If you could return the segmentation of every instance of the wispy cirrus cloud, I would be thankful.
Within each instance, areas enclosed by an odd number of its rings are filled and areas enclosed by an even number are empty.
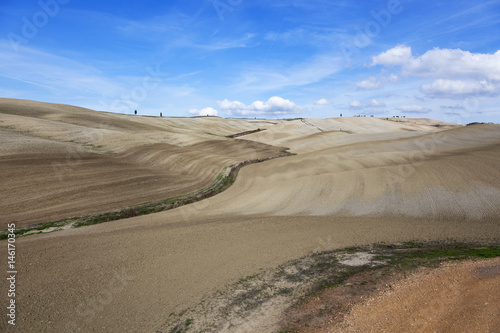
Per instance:
[[[31,47],[23,46],[16,52],[10,48],[8,41],[0,41],[0,84],[11,87],[9,94],[3,95],[21,98],[28,98],[25,93],[16,91],[15,87],[20,83],[29,88],[30,98],[43,101],[52,101],[77,105],[100,110],[126,113],[137,108],[147,107],[151,110],[165,110],[161,107],[170,106],[170,110],[181,107],[195,99],[186,97],[194,93],[194,88],[184,82],[186,77],[196,76],[198,72],[188,73],[175,76],[168,76],[163,71],[160,65],[146,65],[138,75],[122,75],[118,76],[95,66],[62,56],[39,50]],[[100,66],[107,67],[101,61]],[[115,65],[110,63],[108,67]]]
[[[209,51],[213,51],[240,48],[254,47],[259,44],[254,40],[257,34],[247,33],[243,37],[234,39],[215,39],[209,43],[203,44],[190,41],[191,42],[185,44],[179,43],[178,46],[191,47]]]
[[[342,69],[342,58],[328,55],[319,55],[311,58],[298,64],[290,66],[279,71],[277,71],[275,66],[258,67],[253,69],[246,69],[241,73],[241,77],[238,81],[232,88],[240,92],[264,92],[271,93],[274,91],[288,87],[300,87],[319,82],[329,77],[338,72]]]
[[[29,47],[21,47],[19,52],[14,52],[7,42],[0,42],[0,76],[20,81],[57,92],[63,93],[70,91],[77,91],[80,93],[97,93],[105,95],[110,95],[119,93],[123,88],[123,86],[108,78],[98,69],[92,66],[61,56],[42,51]]]

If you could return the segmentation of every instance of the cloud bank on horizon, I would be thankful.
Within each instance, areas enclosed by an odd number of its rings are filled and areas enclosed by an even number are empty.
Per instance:
[[[295,117],[328,117],[362,115],[423,117],[463,123],[475,121],[500,122],[500,0],[471,2],[459,1],[430,3],[424,0],[328,1],[283,0],[279,1],[213,0],[159,2],[151,0],[135,3],[113,1],[99,2],[79,2],[68,0],[42,0],[23,3],[7,1],[0,4],[0,97],[19,98],[77,105],[94,109],[132,114],[137,109],[141,114],[171,116],[207,116],[276,118]]]

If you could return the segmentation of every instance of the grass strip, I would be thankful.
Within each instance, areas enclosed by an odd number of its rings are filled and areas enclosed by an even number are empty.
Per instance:
[[[32,225],[17,229],[15,233],[18,237],[28,233],[32,234],[45,232],[48,229],[54,228],[53,232],[71,223],[76,227],[98,224],[106,222],[115,221],[127,218],[146,215],[172,209],[202,200],[213,196],[224,191],[232,185],[236,179],[238,172],[243,166],[251,164],[258,163],[277,158],[295,155],[287,151],[287,147],[280,150],[280,154],[272,157],[255,159],[236,163],[226,167],[219,173],[214,181],[209,185],[197,191],[187,194],[156,201],[141,204],[117,211],[113,211],[104,213],[63,219]],[[0,240],[8,239],[8,230],[5,229],[0,231]]]
[[[239,323],[248,322],[265,309],[270,309],[285,303],[284,315],[279,324],[282,333],[301,332],[307,327],[313,330],[312,323],[317,321],[318,325],[332,319],[332,312],[342,316],[348,309],[350,304],[374,292],[387,282],[392,283],[421,267],[435,268],[444,262],[451,261],[500,257],[500,243],[496,240],[480,242],[461,242],[448,240],[427,242],[406,242],[394,244],[386,244],[380,243],[367,246],[354,247],[316,253],[289,261],[273,269],[241,278],[233,284],[204,297],[197,305],[183,310],[179,313],[165,314],[165,322],[156,332],[177,332],[181,327],[183,332],[214,332],[222,330],[230,322]],[[347,288],[347,299],[332,298],[332,302],[325,304],[320,311],[304,312],[304,305],[317,302],[325,292],[337,290],[335,288]],[[346,265],[343,260],[361,253],[370,254],[372,258],[369,263],[353,266]],[[184,324],[189,318],[190,326],[185,328]]]

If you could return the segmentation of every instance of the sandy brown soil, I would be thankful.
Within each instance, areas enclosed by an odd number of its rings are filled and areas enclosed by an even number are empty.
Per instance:
[[[289,146],[298,156],[282,158],[244,167],[232,187],[215,197],[169,211],[94,226],[20,238],[16,241],[18,264],[18,332],[152,332],[159,328],[170,314],[197,304],[202,297],[246,276],[315,251],[380,241],[390,242],[417,239],[478,239],[500,237],[500,127],[496,125],[455,126],[447,124],[437,128],[431,120],[408,120],[401,123],[379,119],[345,118],[341,120],[274,121],[269,123],[240,120],[137,117],[99,113],[67,106],[8,100],[0,102],[0,135],[5,139],[0,146],[0,161],[3,174],[1,192],[2,225],[15,219],[21,225],[56,216],[74,215],[125,203],[186,191],[211,181],[222,167],[236,160],[246,160],[251,155],[270,154],[278,146]],[[64,161],[67,149],[81,151],[84,157],[62,183],[46,174],[53,161]],[[226,135],[252,130],[257,127],[267,130],[228,140]],[[1,283],[0,292],[6,296],[6,284]],[[1,321],[0,330],[7,331],[6,322]]]
[[[112,332],[155,331],[173,313],[197,304],[202,297],[244,277],[318,250],[337,248],[380,241],[423,239],[480,239],[500,234],[500,226],[493,222],[478,222],[472,226],[466,222],[320,217],[262,217],[258,216],[238,217],[192,216],[185,221],[182,214],[190,205],[163,213],[161,220],[152,215],[49,234],[22,238],[17,240],[19,279],[19,307],[18,330],[63,332],[66,327],[78,327],[83,332],[105,329]],[[6,284],[2,284],[1,294],[6,294]]]
[[[0,99],[0,163],[2,167],[0,195],[1,225],[13,222],[20,226],[125,208],[129,206],[189,193],[210,184],[224,167],[239,161],[277,156],[279,148],[247,140],[229,140],[223,136],[235,132],[252,125],[247,122],[219,121],[220,125],[208,128],[216,134],[203,134],[202,128],[211,120],[202,118],[185,120],[184,128],[179,128],[178,119],[135,117],[126,118],[73,107],[23,101]],[[183,142],[179,141],[187,135],[177,134],[178,140],[170,140],[172,135],[182,131],[193,133],[190,140]]]
[[[319,215],[421,217],[432,219],[453,219],[464,220],[499,219],[500,177],[500,127],[496,125],[480,125],[396,140],[372,141],[323,149],[244,168],[240,173],[237,183],[214,200],[213,210],[218,210],[217,202],[225,205],[219,209],[237,214],[250,214],[256,211],[273,215]]]
[[[448,263],[441,268],[433,270],[425,269],[398,283],[392,285],[391,289],[358,304],[353,307],[342,323],[327,328],[321,332],[466,332],[491,333],[500,331],[500,306],[498,301],[500,297],[500,258],[487,260],[452,263]]]

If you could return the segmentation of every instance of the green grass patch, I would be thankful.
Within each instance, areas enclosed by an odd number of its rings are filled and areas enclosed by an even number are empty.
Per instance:
[[[293,290],[290,288],[283,288],[279,290],[278,289],[277,295],[286,295],[292,293]]]
[[[500,248],[496,247],[472,248],[457,246],[459,247],[446,248],[448,247],[430,248],[425,248],[419,249],[409,252],[402,254],[403,257],[408,258],[431,259],[437,259],[441,258],[449,260],[461,260],[471,258],[492,258],[500,256]]]
[[[234,183],[237,177],[239,170],[242,167],[249,164],[262,162],[274,158],[295,155],[287,152],[287,148],[283,148],[277,156],[272,157],[246,161],[239,164],[224,168],[217,176],[213,182],[207,186],[197,191],[186,194],[168,198],[159,201],[149,202],[117,211],[100,214],[71,218],[54,221],[21,228],[15,231],[16,235],[21,236],[33,230],[38,230],[41,232],[46,229],[56,227],[61,227],[73,222],[73,227],[79,227],[120,220],[133,217],[151,214],[175,208],[202,200],[213,196],[224,191]],[[7,230],[0,230],[0,240],[7,239],[9,234]],[[230,168],[230,172],[225,172]]]
[[[267,271],[241,278],[226,290],[215,292],[196,307],[183,312],[178,316],[171,316],[163,328],[168,332],[194,332],[194,325],[186,326],[187,319],[197,321],[199,331],[216,331],[212,328],[232,318],[244,318],[267,302],[279,297],[279,301],[290,300],[290,312],[307,304],[312,298],[323,297],[323,291],[341,286],[340,293],[357,297],[367,295],[371,292],[385,287],[390,288],[393,282],[404,278],[418,267],[435,267],[447,260],[458,260],[474,258],[487,258],[500,257],[500,243],[492,241],[488,243],[460,243],[447,240],[439,242],[412,242],[393,244],[378,244],[340,249],[316,253],[281,264],[271,271]],[[344,258],[356,253],[369,253],[374,255],[372,262],[361,266],[350,266],[342,263]],[[325,304],[316,310],[314,316],[328,316],[334,311],[348,312],[350,308],[338,308],[329,304]],[[279,332],[296,332],[293,325],[286,324]],[[200,324],[199,318],[213,317],[210,323]],[[298,320],[308,323],[313,319],[310,314]]]
[[[500,246],[496,245],[483,246],[472,244],[465,244],[453,242],[445,243],[406,242],[400,245],[395,245],[377,244],[371,249],[359,247],[350,247],[334,251],[331,253],[343,253],[370,252],[376,254],[376,260],[381,260],[387,263],[378,269],[382,270],[382,276],[396,272],[401,272],[410,271],[419,267],[437,267],[441,263],[445,261],[456,260],[463,260],[475,258],[491,258],[500,257]],[[317,295],[323,291],[341,285],[352,276],[373,270],[370,266],[345,267],[341,270],[338,262],[327,256],[322,257],[322,253],[313,255],[316,261],[305,273],[310,274],[320,274],[326,276],[317,282],[306,296],[312,296]],[[358,283],[361,287],[368,284],[368,280],[364,280]]]
[[[40,233],[44,230],[51,228],[55,228],[62,227],[68,223],[69,223],[75,219],[68,219],[68,222],[64,221],[66,220],[54,221],[50,222],[39,225],[34,226],[15,230],[14,233],[17,236],[21,236],[29,232],[36,231],[34,230],[40,231],[36,233]],[[0,231],[0,240],[4,240],[8,238],[9,231],[5,230]]]

